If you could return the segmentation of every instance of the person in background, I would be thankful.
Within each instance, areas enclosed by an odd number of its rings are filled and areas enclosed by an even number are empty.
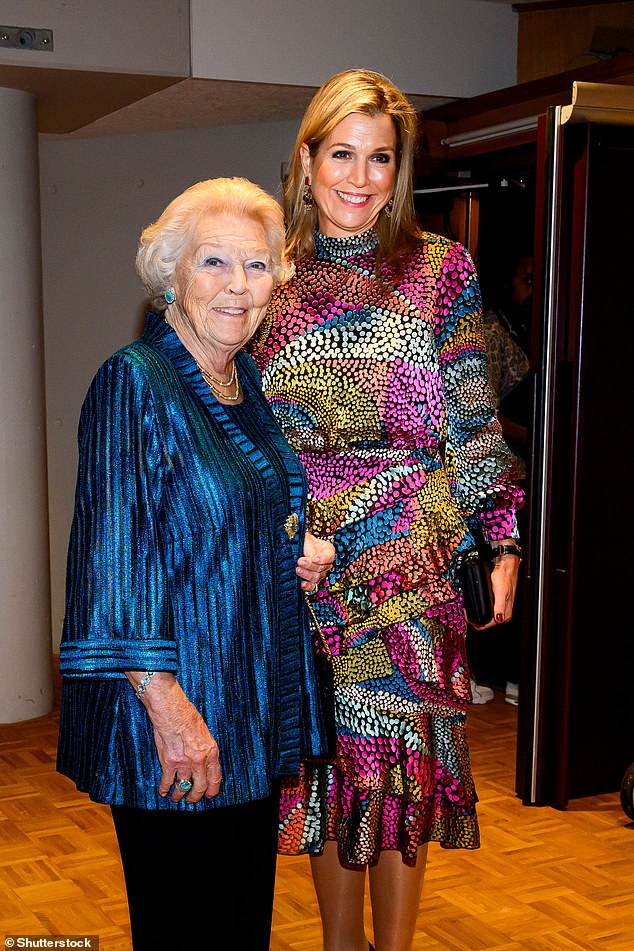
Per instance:
[[[305,532],[306,477],[263,396],[258,371],[243,349],[262,319],[274,287],[287,278],[282,210],[274,199],[245,179],[217,179],[198,183],[179,195],[141,236],[135,265],[155,308],[146,315],[144,337],[117,352],[99,368],[83,404],[79,427],[79,468],[68,558],[66,608],[60,657],[63,678],[57,768],[95,801],[110,805],[124,870],[134,951],[198,946],[202,935],[229,929],[226,946],[261,951],[269,947],[276,861],[279,785],[281,778],[298,773],[301,756],[321,754],[325,742],[304,593],[325,577],[335,553],[331,544]]]
[[[489,376],[499,420],[507,443],[513,453],[519,484],[524,486],[527,475],[528,433],[531,405],[529,356],[533,299],[533,254],[521,248],[509,253],[507,266],[499,255],[490,263],[490,278],[482,283],[485,306],[484,327],[489,363]],[[506,702],[517,706],[519,695],[522,613],[521,608],[522,588],[520,584],[513,617],[492,636],[486,652],[482,649],[477,631],[469,630],[467,640],[469,659],[478,676],[491,682],[503,677]],[[478,682],[474,690],[481,702],[488,702],[494,698],[493,689]],[[523,511],[518,516],[520,531],[524,532]],[[496,662],[486,663],[493,653]]]
[[[337,749],[332,762],[306,761],[298,779],[283,780],[279,848],[283,854],[309,854],[321,914],[325,951],[368,951],[364,925],[364,887],[368,870],[376,951],[406,951],[412,944],[430,840],[452,849],[479,847],[475,792],[464,725],[472,691],[465,649],[466,624],[457,573],[462,552],[473,544],[471,530],[480,525],[494,548],[495,625],[511,617],[519,560],[516,514],[522,495],[511,479],[512,460],[490,399],[478,283],[470,257],[462,246],[442,237],[420,232],[414,214],[412,174],[417,125],[415,109],[387,78],[368,70],[349,70],[331,77],[315,95],[302,121],[291,158],[285,190],[287,252],[296,264],[296,275],[276,291],[253,347],[268,401],[307,471],[309,528],[334,543],[336,555],[331,575],[311,600],[335,661]]]

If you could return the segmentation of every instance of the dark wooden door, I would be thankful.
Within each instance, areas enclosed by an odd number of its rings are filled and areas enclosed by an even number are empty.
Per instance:
[[[625,770],[634,759],[634,624],[631,605],[632,575],[629,551],[634,529],[631,506],[633,478],[629,462],[632,440],[632,391],[634,383],[634,304],[632,294],[634,251],[634,130],[633,126],[559,125],[559,108],[552,108],[541,123],[538,153],[536,248],[536,296],[541,299],[544,316],[535,345],[538,354],[535,387],[535,428],[529,499],[531,523],[527,578],[529,612],[525,647],[526,674],[519,714],[517,785],[524,803],[565,806],[569,799],[618,790]]]

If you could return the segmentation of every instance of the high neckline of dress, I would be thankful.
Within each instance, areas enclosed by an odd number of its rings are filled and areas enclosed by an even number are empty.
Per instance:
[[[373,227],[358,234],[343,238],[327,236],[317,230],[314,235],[315,247],[315,253],[318,258],[336,259],[340,260],[367,253],[375,249],[378,243],[378,237]]]

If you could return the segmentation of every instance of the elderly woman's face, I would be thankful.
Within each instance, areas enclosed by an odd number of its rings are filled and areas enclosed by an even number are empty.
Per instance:
[[[200,344],[212,353],[218,350],[235,351],[250,339],[264,316],[273,290],[272,260],[263,226],[253,219],[227,214],[203,216],[197,224],[176,269],[175,289],[177,301]]]
[[[311,159],[307,145],[302,146],[302,161],[304,172],[308,178],[317,207],[319,230],[330,237],[346,237],[361,233],[375,224],[381,211],[393,194],[396,172],[396,132],[392,119],[384,114],[372,116],[353,112],[344,118],[320,145],[316,155]]]

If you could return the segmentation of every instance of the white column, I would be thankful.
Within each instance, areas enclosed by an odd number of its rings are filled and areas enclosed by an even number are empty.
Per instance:
[[[52,709],[50,597],[45,415],[37,124],[34,98],[24,91],[0,88],[0,722],[9,723],[43,716]]]

